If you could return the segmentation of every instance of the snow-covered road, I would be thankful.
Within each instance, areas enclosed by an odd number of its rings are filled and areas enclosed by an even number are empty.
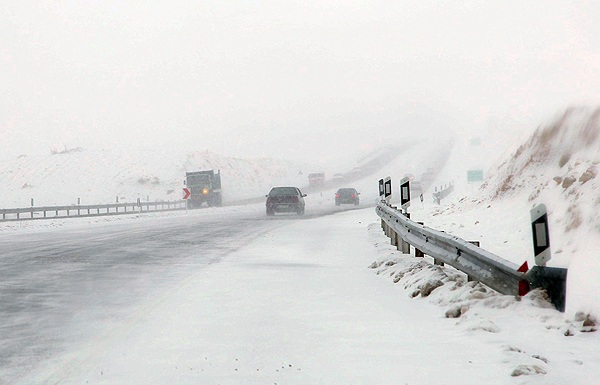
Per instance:
[[[486,347],[478,342],[470,343],[469,351],[459,355],[447,354],[460,344],[460,333],[446,326],[452,321],[443,318],[438,309],[428,306],[417,308],[393,290],[393,285],[377,276],[367,267],[373,260],[373,247],[363,218],[373,218],[372,209],[367,212],[355,211],[321,218],[287,222],[285,226],[267,231],[248,245],[190,276],[134,311],[119,322],[113,323],[85,345],[54,359],[22,383],[99,384],[274,384],[375,384],[392,383],[400,379],[407,383],[436,383],[443,378],[449,363],[459,368],[484,355]],[[471,383],[486,383],[494,377],[479,371]]]
[[[400,257],[377,227],[379,220],[373,209],[336,210],[336,215],[280,216],[266,220],[261,207],[211,209],[185,216],[143,218],[133,222],[91,226],[96,236],[89,236],[90,246],[79,251],[96,250],[93,239],[113,239],[107,235],[126,229],[140,233],[153,246],[143,250],[138,258],[97,271],[103,284],[92,283],[94,293],[82,294],[73,290],[60,294],[75,299],[62,305],[71,312],[65,323],[45,329],[43,311],[39,310],[40,320],[28,319],[37,315],[23,312],[21,321],[29,321],[34,329],[20,330],[23,335],[33,331],[26,343],[47,345],[41,357],[32,349],[20,350],[31,355],[2,361],[3,374],[14,372],[12,379],[2,376],[2,384],[428,384],[511,384],[588,383],[599,375],[600,352],[596,333],[579,333],[565,338],[563,316],[555,310],[538,306],[536,297],[518,302],[507,296],[488,297],[475,286],[457,286],[451,281],[427,298],[410,299],[411,286],[438,276],[428,268],[418,269],[414,257]],[[229,223],[228,216],[241,225],[221,238],[212,233],[213,241],[187,241],[197,232],[182,230],[181,219],[193,227],[210,222]],[[444,317],[447,306],[461,292],[465,314],[457,319]],[[83,226],[73,226],[74,231],[47,231],[48,237],[37,241],[54,239],[68,250],[71,243],[58,234],[75,234]],[[81,268],[65,262],[57,275],[59,281],[70,280]],[[153,230],[158,222],[174,240],[161,244],[161,235]],[[25,362],[27,358],[35,360],[28,369],[15,375],[13,364]],[[131,250],[127,241],[112,240],[114,247],[100,250]],[[375,261],[394,261],[393,265],[382,264],[379,270],[368,267]],[[143,262],[142,254],[158,256],[149,263]],[[15,340],[3,332],[3,346]],[[395,285],[391,281],[400,271],[404,277]],[[54,304],[50,295],[42,303],[47,307]],[[101,258],[117,258],[106,251]],[[51,287],[64,289],[64,284],[56,283]]]
[[[1,264],[0,317],[2,321],[0,339],[0,384],[12,384],[15,377],[29,371],[45,360],[91,338],[110,325],[117,324],[128,318],[132,307],[151,300],[165,288],[170,288],[191,273],[216,261],[267,229],[276,226],[276,222],[262,221],[254,210],[229,208],[219,211],[201,210],[184,214],[146,217],[110,218],[104,224],[102,219],[76,219],[71,222],[64,222],[65,228],[31,231],[5,232],[0,235]]]

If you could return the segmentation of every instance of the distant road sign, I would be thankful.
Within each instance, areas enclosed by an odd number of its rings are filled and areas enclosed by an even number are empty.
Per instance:
[[[483,181],[484,177],[483,176],[483,170],[468,170],[467,173],[467,181],[470,182],[479,182]]]
[[[190,192],[188,188],[183,188],[183,190],[184,194],[183,199],[186,200],[189,198],[191,193]]]

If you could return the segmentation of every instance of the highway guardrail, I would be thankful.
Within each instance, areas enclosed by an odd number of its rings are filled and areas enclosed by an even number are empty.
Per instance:
[[[185,210],[187,205],[183,199],[178,201],[166,201],[144,202],[85,205],[42,206],[38,207],[0,209],[0,221],[9,221],[64,218],[79,217],[86,217],[129,214],[166,211]]]
[[[530,289],[537,288],[545,289],[552,303],[562,312],[565,308],[565,298],[567,269],[538,266],[528,269],[526,263],[521,266],[506,260],[465,240],[425,226],[411,220],[402,212],[384,201],[380,201],[376,208],[377,215],[381,218],[383,231],[391,238],[393,244],[400,250],[400,239],[416,248],[415,256],[425,254],[431,256],[436,264],[447,264],[461,271],[467,275],[469,280],[476,280],[502,294],[518,296],[525,295]],[[406,248],[402,244],[402,251],[406,253]]]

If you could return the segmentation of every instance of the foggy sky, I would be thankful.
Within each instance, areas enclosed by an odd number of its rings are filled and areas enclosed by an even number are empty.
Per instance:
[[[185,150],[209,150],[231,156],[326,160],[340,154],[362,151],[389,141],[401,141],[404,137],[447,136],[476,131],[533,129],[545,118],[572,104],[600,104],[600,23],[600,3],[595,1],[314,1],[50,1],[3,0],[0,7],[0,138],[2,145],[0,159],[21,154],[45,154],[55,147],[170,147]]]

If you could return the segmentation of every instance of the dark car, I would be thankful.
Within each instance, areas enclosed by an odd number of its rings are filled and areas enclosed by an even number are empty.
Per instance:
[[[335,202],[336,206],[343,204],[353,204],[358,207],[359,203],[359,197],[360,193],[354,188],[340,188],[335,194]]]
[[[295,187],[273,187],[266,197],[266,213],[269,217],[276,213],[289,212],[294,212],[299,215],[303,215],[305,211],[305,203],[303,198],[307,196],[301,192],[299,188]]]

